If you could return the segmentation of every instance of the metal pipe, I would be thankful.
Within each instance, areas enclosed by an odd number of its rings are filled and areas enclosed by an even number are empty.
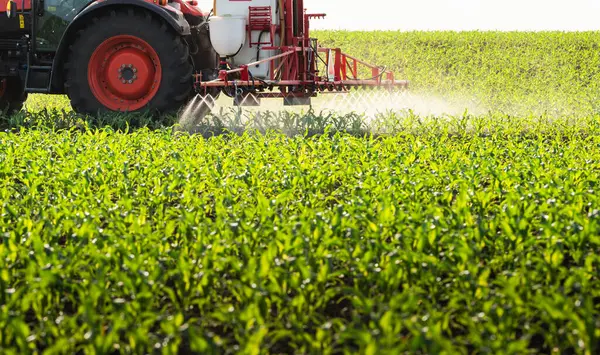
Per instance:
[[[409,82],[405,80],[392,81],[390,80],[383,80],[379,81],[373,80],[357,80],[327,81],[307,81],[293,80],[271,81],[255,81],[231,80],[226,82],[224,81],[216,80],[198,83],[200,87],[220,87],[235,86],[239,87],[250,86],[260,87],[271,86],[294,86],[309,85],[338,87],[349,86],[359,86],[382,87],[408,87]]]
[[[296,49],[288,51],[278,55],[250,63],[247,64],[242,67],[234,69],[227,71],[227,74],[231,74],[243,71],[245,67],[251,67],[271,61],[280,58],[290,55],[300,50],[301,49],[297,48]]]
[[[361,60],[360,60],[356,58],[351,56],[344,53],[341,54],[346,57],[348,59],[350,59],[354,61],[364,65],[372,69],[374,68],[378,68],[378,67]]]

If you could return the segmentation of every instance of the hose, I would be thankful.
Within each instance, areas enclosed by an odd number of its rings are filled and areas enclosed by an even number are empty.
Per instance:
[[[280,28],[281,32],[280,37],[280,46],[283,46],[285,43],[285,24],[286,26],[285,19],[285,9],[283,3],[284,0],[279,0],[278,2],[279,6],[280,22]]]
[[[256,57],[256,61],[259,61],[260,59],[260,44],[257,45]],[[262,30],[264,31],[261,31],[258,38],[258,39],[259,44],[262,40],[262,35],[268,31]],[[259,64],[255,66],[259,67],[261,65]]]

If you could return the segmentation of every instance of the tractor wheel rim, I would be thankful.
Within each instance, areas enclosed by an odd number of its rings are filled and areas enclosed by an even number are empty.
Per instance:
[[[160,86],[162,71],[158,54],[148,43],[137,37],[126,35],[120,35],[109,38],[99,45],[93,53],[88,64],[88,80],[92,93],[103,106],[114,111],[135,111],[147,105],[155,96]]]

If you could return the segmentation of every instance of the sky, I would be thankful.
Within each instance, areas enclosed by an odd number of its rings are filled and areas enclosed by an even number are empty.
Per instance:
[[[464,31],[468,30],[529,31],[555,30],[562,31],[593,31],[600,30],[600,0],[393,0],[304,0],[309,13],[327,13],[325,20],[312,20],[310,28],[317,29],[367,30],[400,30],[404,31],[421,30],[443,30]],[[199,6],[203,9],[211,9],[213,0],[199,0]]]

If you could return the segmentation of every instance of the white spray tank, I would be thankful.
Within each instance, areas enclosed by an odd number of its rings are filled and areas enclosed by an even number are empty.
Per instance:
[[[213,47],[220,57],[230,57],[236,55],[244,47],[246,36],[246,25],[247,21],[246,16],[240,15],[235,16],[230,14],[226,14],[221,16],[212,16],[209,21],[210,35],[211,42]]]
[[[245,1],[215,0],[213,9],[214,15],[209,18],[210,39],[216,52],[221,56],[226,56],[233,66],[237,66],[263,59],[279,54],[276,50],[267,50],[260,48],[268,45],[257,45],[256,42],[264,42],[268,40],[269,34],[255,29],[249,34],[247,28],[249,20],[249,7],[270,7],[273,25],[279,24],[279,0],[255,0]],[[268,79],[272,63],[262,63],[264,64],[248,67],[249,70],[255,78]],[[275,46],[279,44],[279,35],[277,32],[273,40]]]

